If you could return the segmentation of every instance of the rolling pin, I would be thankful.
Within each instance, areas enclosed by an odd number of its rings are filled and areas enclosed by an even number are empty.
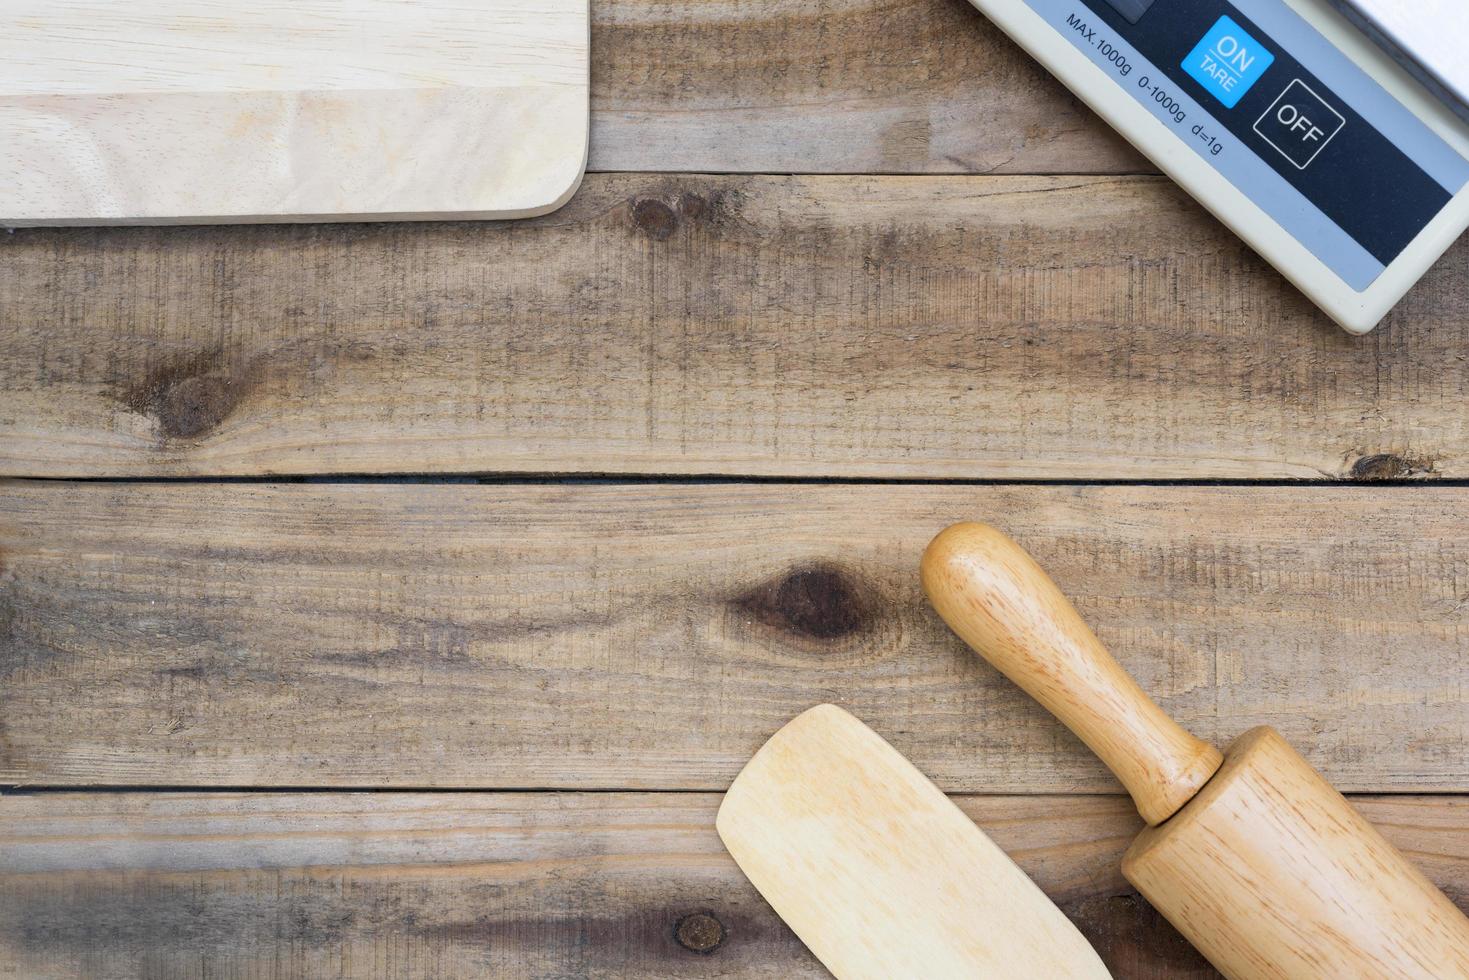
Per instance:
[[[1117,664],[1051,579],[1019,545],[989,526],[969,523],[948,528],[931,543],[922,560],[923,587],[936,610],[962,639],[1060,719],[1100,757],[1128,790],[1147,825],[1122,859],[1123,876],[1219,969],[1229,978],[1469,978],[1469,920],[1271,728],[1259,727],[1242,734],[1223,754],[1171,720]]]

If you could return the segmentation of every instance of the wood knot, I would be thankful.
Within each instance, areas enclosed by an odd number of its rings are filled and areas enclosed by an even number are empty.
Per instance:
[[[217,376],[184,378],[161,392],[153,410],[165,435],[171,438],[189,439],[197,437],[216,427],[233,409],[235,402],[229,379]]]
[[[133,411],[153,417],[165,439],[195,439],[205,435],[217,426],[234,411],[249,386],[247,381],[237,378],[214,363],[215,357],[201,356],[187,361],[163,366],[153,372],[144,380],[124,393],[121,400]]]
[[[1430,459],[1417,458],[1390,453],[1380,453],[1362,456],[1352,464],[1349,475],[1351,479],[1365,482],[1406,479],[1434,473],[1434,462]]]
[[[667,240],[674,232],[678,225],[678,217],[673,209],[667,204],[660,200],[652,198],[644,198],[635,202],[632,207],[632,218],[635,225],[651,238],[658,241]]]
[[[679,195],[678,202],[678,211],[690,220],[697,220],[704,216],[711,206],[709,200],[704,196],[692,191],[687,191]]]
[[[630,207],[630,214],[633,226],[654,241],[665,241],[684,227],[712,231],[737,223],[744,198],[741,192],[729,188],[719,187],[700,191],[665,187],[655,195],[643,196],[634,199]]]
[[[793,569],[779,579],[765,583],[736,598],[733,604],[740,611],[767,625],[813,640],[831,641],[858,633],[868,628],[874,617],[875,601],[848,572],[833,564],[820,562]]]
[[[718,949],[724,941],[726,934],[722,923],[709,912],[697,912],[683,917],[675,924],[674,937],[680,946],[694,952],[707,955]]]

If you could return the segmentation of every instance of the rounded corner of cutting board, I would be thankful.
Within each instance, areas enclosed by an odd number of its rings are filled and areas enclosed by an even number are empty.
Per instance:
[[[568,204],[579,190],[585,178],[590,146],[590,120],[588,115],[584,122],[583,129],[582,148],[574,166],[568,166],[564,179],[551,185],[561,189],[542,203],[535,203],[511,211],[498,213],[492,216],[503,219],[517,219],[538,217],[553,213]],[[568,155],[567,159],[574,159]]]

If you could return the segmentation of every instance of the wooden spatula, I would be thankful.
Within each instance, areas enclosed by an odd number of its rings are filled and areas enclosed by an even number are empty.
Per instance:
[[[839,980],[979,978],[1104,978],[1110,975],[1086,940],[1035,884],[931,782],[872,730],[837,706],[822,705],[806,711],[775,734],[737,777],[720,808],[716,827],[731,855],[774,909]]]

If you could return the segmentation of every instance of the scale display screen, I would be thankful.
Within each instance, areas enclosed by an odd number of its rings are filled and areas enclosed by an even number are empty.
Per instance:
[[[1469,162],[1288,6],[1272,0],[1024,0],[1037,13],[1221,175],[1253,201],[1355,291],[1366,290],[1469,181]]]

